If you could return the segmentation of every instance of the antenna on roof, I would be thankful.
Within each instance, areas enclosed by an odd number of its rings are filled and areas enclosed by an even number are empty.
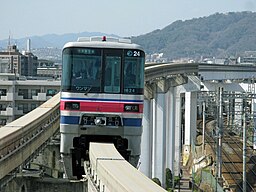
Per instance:
[[[8,46],[10,46],[11,42],[10,43],[11,39],[10,41],[11,35],[11,31],[9,29],[9,35],[8,42]]]

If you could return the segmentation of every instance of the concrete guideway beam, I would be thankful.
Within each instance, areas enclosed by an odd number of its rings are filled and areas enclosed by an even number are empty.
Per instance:
[[[59,129],[59,120],[55,120],[48,128],[36,137],[31,141],[23,146],[21,150],[19,150],[13,154],[8,158],[2,161],[1,160],[0,167],[1,172],[0,176],[0,180],[1,179],[11,171],[23,164],[33,154],[41,146],[52,136],[53,136],[55,132]]]
[[[165,93],[171,88],[169,87],[174,87],[185,84],[188,82],[188,77],[180,75],[176,75],[178,76],[173,76],[166,78],[156,79],[152,81],[148,82],[145,84],[145,88],[144,92],[145,98],[150,99],[154,98],[156,93]]]
[[[40,147],[56,133],[59,128],[59,101],[60,95],[58,94],[51,99],[34,110],[18,119],[12,122],[1,128],[3,132],[4,130],[8,130],[8,135],[1,135],[2,143],[2,151],[6,147],[12,147],[12,151],[4,157],[0,159],[0,179],[4,178],[5,176],[30,160]],[[19,136],[24,142],[20,145],[16,145],[15,138]],[[24,134],[19,135],[21,131]],[[20,139],[17,140],[20,141]]]
[[[143,174],[135,168],[122,157],[115,148],[113,144],[99,143],[90,143],[90,147],[89,154],[91,166],[91,172],[93,181],[99,189],[99,191],[103,191],[120,192],[120,191],[127,192],[143,192],[154,191],[163,192],[167,190],[165,190]]]

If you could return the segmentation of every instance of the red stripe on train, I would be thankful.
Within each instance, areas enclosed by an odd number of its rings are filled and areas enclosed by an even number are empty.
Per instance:
[[[124,111],[124,105],[127,104],[132,104],[130,103],[121,103],[99,102],[78,102],[76,103],[80,103],[80,109],[79,111],[97,112],[108,112],[123,113]],[[60,110],[64,110],[65,102],[68,102],[66,101],[61,101],[60,104]],[[136,113],[142,113],[143,111],[143,104],[138,104],[139,108],[139,112]],[[76,110],[71,110],[74,111],[78,111]],[[69,103],[71,102],[69,101],[68,101]]]

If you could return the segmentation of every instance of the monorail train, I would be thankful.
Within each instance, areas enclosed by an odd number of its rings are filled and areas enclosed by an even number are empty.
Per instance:
[[[141,46],[134,44],[128,39],[121,39],[103,36],[105,37],[99,37],[79,38],[77,42],[69,42],[64,46],[62,54],[62,70],[61,101],[60,105],[61,115],[60,122],[61,146],[60,150],[67,178],[80,178],[83,173],[83,161],[88,160],[89,142],[104,142],[113,143],[122,156],[133,165],[136,166],[139,160],[142,129],[142,123],[144,92],[144,74],[145,54]]]

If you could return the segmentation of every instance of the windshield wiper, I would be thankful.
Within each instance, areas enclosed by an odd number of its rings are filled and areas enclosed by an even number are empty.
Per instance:
[[[89,94],[88,93],[89,91],[90,93],[90,91],[92,87],[92,86],[88,87],[87,87],[84,94],[85,95]]]

